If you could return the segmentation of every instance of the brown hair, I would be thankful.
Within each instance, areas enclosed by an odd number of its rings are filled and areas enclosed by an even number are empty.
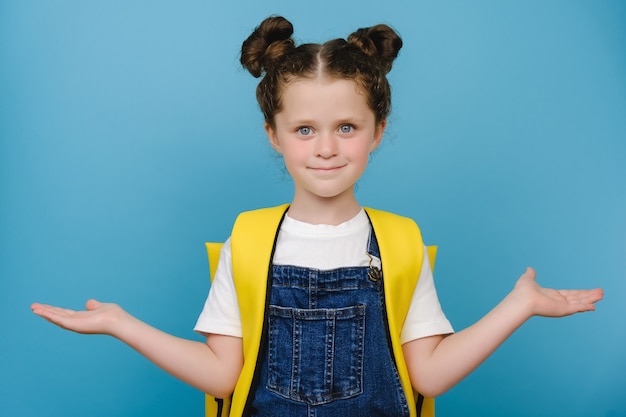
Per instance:
[[[335,39],[322,44],[303,44],[296,46],[292,37],[293,27],[289,21],[279,16],[273,16],[264,20],[242,44],[240,63],[255,77],[263,77],[257,87],[257,99],[266,122],[274,128],[274,117],[281,109],[281,94],[286,84],[295,79],[303,77],[310,78],[326,76],[333,78],[354,80],[367,95],[368,105],[374,113],[377,123],[386,119],[391,109],[391,91],[386,75],[391,69],[393,62],[402,46],[402,41],[398,34],[387,25],[382,24],[360,29],[349,35],[347,39]]]

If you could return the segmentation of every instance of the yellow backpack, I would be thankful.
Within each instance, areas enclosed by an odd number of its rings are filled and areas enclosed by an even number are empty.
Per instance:
[[[239,416],[243,414],[256,367],[264,322],[269,269],[272,259],[278,228],[289,205],[283,205],[241,213],[237,218],[231,236],[231,246],[234,281],[241,315],[244,364],[233,394],[229,399],[217,399],[207,394],[205,403],[206,417],[218,417]],[[413,220],[387,212],[365,208],[376,234],[384,272],[384,287],[388,323],[394,356],[404,391],[411,409],[411,417],[434,417],[434,399],[424,397],[413,391],[400,342],[400,336],[403,325],[421,269],[424,251],[421,233]],[[206,242],[212,281],[214,276],[223,244]],[[437,248],[429,245],[428,252],[430,263],[434,267]]]

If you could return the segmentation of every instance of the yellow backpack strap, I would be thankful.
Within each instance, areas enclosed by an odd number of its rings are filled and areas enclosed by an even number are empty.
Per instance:
[[[427,251],[428,253],[431,270],[434,274],[434,270],[437,252],[438,247],[436,246],[427,246]]]
[[[267,284],[270,271],[269,267],[272,259],[275,241],[280,224],[289,205],[282,205],[275,207],[262,209],[241,213],[236,220],[231,237],[231,247],[233,263],[233,274],[242,323],[242,336],[244,364],[234,391],[230,415],[239,416],[243,414],[255,373],[264,325],[266,305]]]
[[[235,222],[230,240],[233,265],[233,277],[241,316],[244,365],[233,394],[230,398],[218,399],[206,394],[205,403],[205,417],[222,417],[242,415],[246,402],[256,366],[262,333],[266,301],[267,279],[277,231],[288,205],[282,205],[275,207],[262,209],[241,213]],[[211,277],[213,281],[223,243],[205,243],[208,255]]]
[[[228,417],[230,408],[231,398],[222,399],[216,398],[206,393],[205,398],[205,417]],[[220,256],[221,248],[223,247],[223,243],[207,242],[205,244],[207,252],[209,264],[211,282],[213,282]]]
[[[216,271],[220,256],[220,253],[224,243],[218,242],[220,243],[212,242],[206,242],[205,244],[207,252],[210,272],[210,279],[212,283],[214,279]]]
[[[386,212],[367,208],[366,211],[372,224],[379,246],[384,277],[384,289],[386,304],[387,318],[392,348],[402,385],[409,404],[417,404],[421,411],[419,415],[423,417],[434,417],[434,400],[425,398],[414,393],[411,383],[401,344],[401,333],[419,276],[424,258],[424,247],[420,231],[416,223],[411,219]],[[436,247],[428,248],[428,256],[432,268],[436,255]],[[416,407],[410,407],[411,416],[416,416]]]
[[[434,417],[435,413],[435,402],[434,398],[428,398],[422,397],[421,417]],[[435,264],[437,253],[438,246],[427,246],[427,251],[429,259],[431,270],[434,273]]]

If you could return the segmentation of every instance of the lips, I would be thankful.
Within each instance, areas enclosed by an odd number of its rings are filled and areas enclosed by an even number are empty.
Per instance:
[[[342,168],[346,165],[341,165],[343,166],[322,167],[310,167],[309,169],[316,171],[323,172],[331,172]]]

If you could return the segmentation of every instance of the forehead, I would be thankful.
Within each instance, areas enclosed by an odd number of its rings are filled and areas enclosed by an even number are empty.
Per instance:
[[[319,78],[297,78],[286,84],[282,92],[281,103],[281,111],[276,115],[289,116],[303,115],[301,117],[321,117],[333,115],[338,118],[359,115],[364,118],[369,115],[374,116],[373,111],[369,108],[366,95],[355,81],[342,79]]]

